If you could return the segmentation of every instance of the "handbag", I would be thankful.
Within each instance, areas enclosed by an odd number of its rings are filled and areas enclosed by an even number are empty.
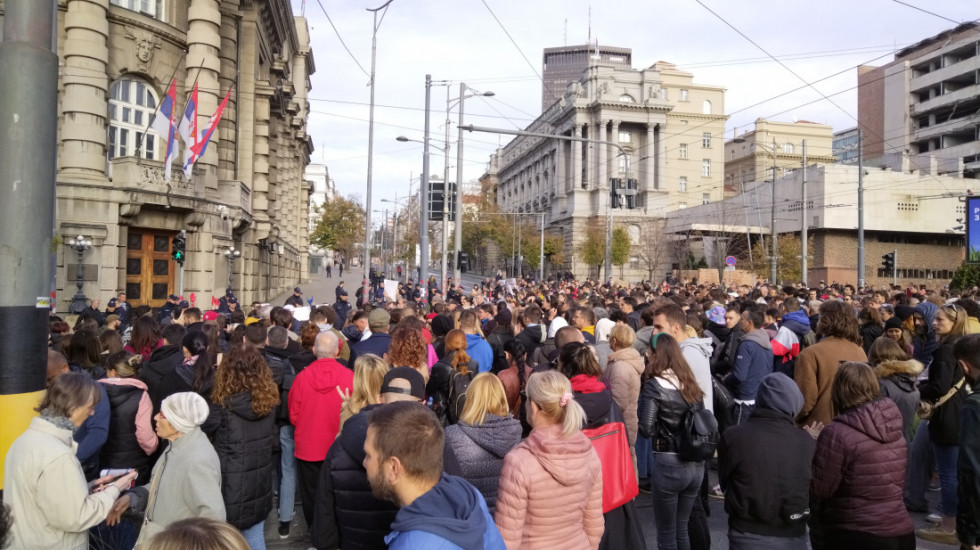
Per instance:
[[[604,514],[629,502],[639,494],[639,490],[631,455],[629,449],[624,422],[610,422],[600,426],[581,430],[590,440],[600,460],[602,468],[603,512]]]
[[[734,414],[736,403],[730,390],[723,383],[720,376],[716,375],[712,375],[711,380],[712,384],[713,406],[713,411],[718,423],[719,432],[723,432],[728,427],[734,425]]]
[[[931,418],[937,409],[954,396],[964,383],[965,377],[952,386],[949,391],[935,403],[923,400],[920,401],[917,411],[919,418],[925,420]]]

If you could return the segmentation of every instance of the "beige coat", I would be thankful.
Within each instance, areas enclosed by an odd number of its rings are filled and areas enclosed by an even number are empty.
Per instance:
[[[828,426],[834,417],[831,401],[831,392],[834,379],[841,361],[867,362],[867,357],[862,347],[850,341],[830,336],[804,349],[797,357],[794,374],[795,380],[804,398],[804,405],[797,419],[797,425],[806,426],[814,422],[820,422]]]
[[[6,455],[3,497],[4,503],[10,506],[13,520],[10,548],[21,550],[87,550],[89,541],[88,529],[103,521],[120,493],[116,487],[110,485],[102,492],[91,494],[82,469],[75,455],[75,445],[70,431],[56,426],[44,419],[37,417],[32,419],[27,431],[14,441]]]
[[[603,533],[601,463],[590,441],[579,431],[568,437],[561,436],[561,426],[543,426],[535,428],[527,438],[506,455],[501,473],[495,516],[495,521],[508,549],[575,550],[597,549]]]
[[[637,411],[639,395],[641,388],[641,376],[645,368],[645,364],[643,358],[637,350],[632,347],[628,347],[614,352],[610,355],[608,364],[605,373],[608,384],[614,400],[622,411],[631,453],[635,467],[636,462],[635,449],[635,443],[638,427]]]

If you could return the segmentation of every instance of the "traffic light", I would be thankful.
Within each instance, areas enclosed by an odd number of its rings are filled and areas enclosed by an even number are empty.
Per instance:
[[[184,264],[186,252],[186,239],[183,231],[172,238],[172,257],[175,262],[181,265]]]
[[[611,194],[612,208],[619,208],[621,205],[621,201],[620,192],[622,185],[622,180],[619,178],[611,178]]]
[[[626,208],[631,209],[636,208],[636,202],[638,187],[638,183],[636,179],[631,178],[626,180],[626,185],[627,193],[625,199],[626,204]]]
[[[894,273],[895,265],[895,252],[891,252],[882,256],[882,267],[886,273]]]
[[[446,184],[445,199],[448,203],[448,221],[455,222],[456,218],[456,182],[449,182]]]
[[[440,221],[443,219],[445,204],[445,182],[441,181],[430,181],[429,198],[428,208],[429,212],[428,219],[431,221]]]

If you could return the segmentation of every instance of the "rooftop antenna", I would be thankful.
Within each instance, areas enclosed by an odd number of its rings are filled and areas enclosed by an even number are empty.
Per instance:
[[[563,36],[563,45],[567,47],[567,18],[564,19]]]
[[[592,40],[591,35],[591,4],[588,9],[588,30],[587,45],[591,45]]]

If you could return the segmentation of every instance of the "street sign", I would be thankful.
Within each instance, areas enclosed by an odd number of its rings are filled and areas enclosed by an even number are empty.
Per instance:
[[[725,267],[725,271],[728,272],[734,272],[735,270],[735,266],[731,265],[729,265]]]
[[[732,267],[736,266],[736,258],[733,256],[727,256],[725,260],[726,265]]]

